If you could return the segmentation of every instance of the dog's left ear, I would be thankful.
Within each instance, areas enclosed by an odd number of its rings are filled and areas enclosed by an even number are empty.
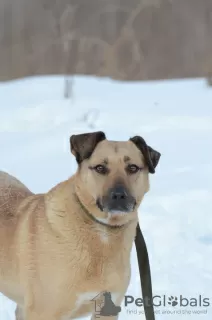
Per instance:
[[[100,131],[98,132],[87,133],[83,134],[73,135],[70,138],[70,145],[72,154],[76,157],[76,160],[79,165],[83,160],[84,160],[89,158],[92,154],[94,150],[99,142],[106,139],[104,132]]]
[[[132,141],[142,153],[146,162],[147,165],[150,173],[155,173],[155,169],[158,164],[161,155],[160,153],[149,146],[148,146],[143,138],[139,136],[134,136],[136,137],[130,138],[130,141]]]

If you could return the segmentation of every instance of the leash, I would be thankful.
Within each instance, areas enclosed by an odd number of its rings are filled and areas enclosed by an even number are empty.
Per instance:
[[[151,274],[149,260],[148,253],[146,245],[145,240],[141,231],[139,223],[137,224],[136,233],[135,244],[136,248],[138,261],[140,277],[142,294],[143,298],[144,308],[146,320],[155,320],[154,309],[153,305],[152,292]]]

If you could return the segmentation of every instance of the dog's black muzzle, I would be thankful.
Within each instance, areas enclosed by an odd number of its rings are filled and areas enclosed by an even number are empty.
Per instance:
[[[134,210],[136,202],[134,198],[130,195],[129,191],[122,185],[116,185],[116,186],[108,190],[108,191],[107,195],[102,197],[102,201],[98,200],[97,204],[102,211],[106,211],[112,213],[124,213],[131,212]]]

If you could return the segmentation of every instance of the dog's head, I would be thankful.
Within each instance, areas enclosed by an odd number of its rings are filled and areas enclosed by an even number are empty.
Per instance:
[[[103,132],[88,133],[76,135],[72,135],[70,139],[71,150],[78,164],[78,170],[75,177],[76,194],[81,202],[95,219],[107,224],[114,225],[120,225],[124,224],[130,220],[135,219],[137,215],[137,209],[141,202],[145,193],[149,190],[149,173],[154,173],[160,157],[160,153],[156,151],[146,144],[143,138],[136,136],[126,141],[109,141]]]

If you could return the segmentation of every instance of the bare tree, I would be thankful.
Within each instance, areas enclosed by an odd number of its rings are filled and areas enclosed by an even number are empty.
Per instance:
[[[70,76],[65,76],[64,81],[64,97],[67,99],[71,98],[72,96],[73,98],[73,78]]]
[[[208,86],[212,86],[212,76],[207,78],[207,82]]]

